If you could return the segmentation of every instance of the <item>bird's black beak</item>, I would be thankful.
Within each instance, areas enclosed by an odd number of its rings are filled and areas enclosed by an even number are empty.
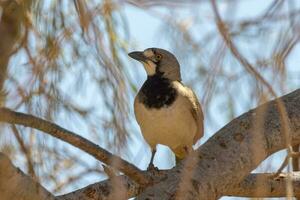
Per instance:
[[[144,52],[139,51],[135,51],[133,52],[132,52],[128,54],[130,57],[134,59],[142,62],[146,62],[147,58],[143,53]]]

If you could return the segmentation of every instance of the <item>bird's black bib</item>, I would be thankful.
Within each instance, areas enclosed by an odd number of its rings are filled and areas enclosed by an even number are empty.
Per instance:
[[[160,74],[156,74],[152,76],[149,76],[143,85],[140,91],[141,92],[139,96],[139,101],[143,103],[146,107],[150,108],[154,108],[158,109],[162,107],[170,106],[175,100],[177,96],[177,92],[176,92],[175,88],[173,88],[169,79],[163,78]]]

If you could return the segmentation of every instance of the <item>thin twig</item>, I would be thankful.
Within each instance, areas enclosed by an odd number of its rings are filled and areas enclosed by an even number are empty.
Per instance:
[[[15,137],[16,137],[16,139],[19,144],[21,150],[26,158],[27,162],[28,172],[32,177],[36,179],[37,178],[35,173],[34,166],[33,162],[32,162],[30,149],[28,149],[15,125],[12,125],[11,127]]]

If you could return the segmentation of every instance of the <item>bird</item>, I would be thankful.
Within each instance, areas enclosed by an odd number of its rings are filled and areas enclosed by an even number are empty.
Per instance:
[[[174,152],[176,160],[176,164],[187,156],[193,149],[193,145],[203,136],[204,128],[203,122],[204,118],[201,106],[193,90],[183,84],[181,79],[180,64],[174,55],[169,51],[159,48],[148,48],[143,51],[135,51],[127,54],[132,58],[140,62],[143,66],[147,74],[147,78],[134,99],[134,114],[143,136],[145,140],[149,145],[152,153],[148,169],[155,168],[153,162],[157,145],[160,144],[167,146]]]

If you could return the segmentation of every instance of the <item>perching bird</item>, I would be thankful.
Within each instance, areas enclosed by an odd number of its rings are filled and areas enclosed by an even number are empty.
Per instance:
[[[128,54],[130,57],[141,62],[146,70],[147,75],[147,79],[139,91],[134,102],[134,112],[144,138],[151,148],[152,152],[150,163],[148,168],[153,168],[153,161],[157,144],[162,144],[167,146],[175,153],[176,161],[184,158],[192,149],[192,145],[196,143],[203,135],[203,115],[201,107],[197,98],[193,91],[181,82],[180,66],[175,56],[171,53],[165,50],[158,48],[149,48],[143,51],[136,51]]]

